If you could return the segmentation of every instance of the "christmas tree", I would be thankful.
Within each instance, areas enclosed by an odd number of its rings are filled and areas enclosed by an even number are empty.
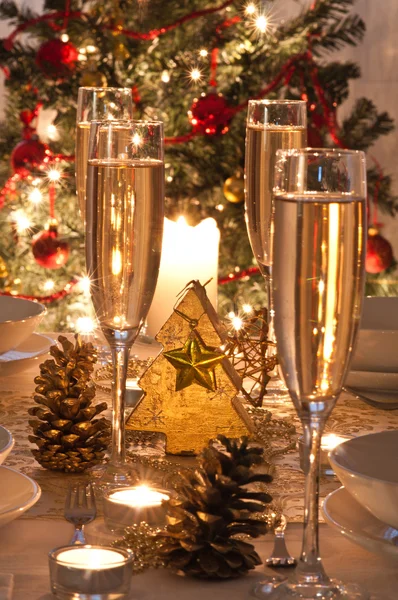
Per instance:
[[[298,16],[278,24],[275,1],[255,0],[46,0],[42,15],[12,0],[0,1],[0,18],[10,24],[11,32],[0,46],[0,64],[5,75],[7,101],[5,117],[0,129],[0,204],[0,291],[37,298],[49,305],[51,318],[46,325],[55,329],[78,328],[91,313],[85,269],[83,229],[75,197],[74,148],[77,90],[80,85],[132,87],[136,118],[161,118],[166,124],[166,202],[169,219],[183,214],[192,225],[209,216],[215,217],[221,232],[220,283],[221,313],[243,303],[263,304],[261,279],[256,272],[244,222],[243,181],[245,118],[248,98],[277,98],[306,99],[308,103],[308,143],[313,146],[335,146],[367,150],[378,137],[392,131],[392,120],[364,97],[358,100],[349,116],[339,123],[338,107],[348,96],[350,79],[361,77],[358,67],[350,62],[333,61],[333,51],[361,42],[366,29],[362,20],[351,12],[354,0],[315,0]],[[369,293],[390,294],[389,275],[395,264],[388,242],[378,234],[371,236],[368,249]],[[391,182],[380,166],[370,160],[368,173],[370,216],[373,203],[393,216],[398,207],[398,199],[391,195]]]

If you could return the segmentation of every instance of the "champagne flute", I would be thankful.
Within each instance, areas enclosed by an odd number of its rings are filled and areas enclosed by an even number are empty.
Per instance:
[[[75,166],[76,184],[78,200],[81,217],[85,222],[86,184],[88,150],[90,127],[91,120],[133,119],[133,112],[132,93],[130,88],[112,88],[80,87],[78,91],[76,130]]]
[[[274,233],[273,206],[273,186],[276,151],[280,149],[303,148],[306,144],[307,133],[306,110],[306,102],[291,100],[263,100],[249,100],[247,120],[245,164],[245,198],[246,222],[253,253],[264,279],[266,287],[269,334],[270,341],[274,341],[273,320],[274,313],[271,295],[271,258],[272,240]],[[271,384],[268,388],[271,396],[284,398],[288,397],[283,385],[274,377]]]
[[[277,309],[275,313],[275,329],[279,359],[287,387],[303,426],[307,454],[303,546],[294,579],[274,586],[260,584],[255,591],[258,597],[277,599],[292,599],[359,600],[368,597],[355,586],[344,585],[329,579],[322,565],[318,542],[319,460],[321,439],[325,424],[342,390],[358,328],[364,291],[366,236],[366,168],[364,152],[335,149],[278,151],[276,164],[274,193],[276,234],[273,243],[273,296]]]
[[[128,121],[93,121],[90,130],[87,178],[86,259],[89,276],[92,282],[91,291],[95,311],[103,333],[111,349],[113,368],[113,388],[112,441],[110,462],[101,478],[101,483],[113,485],[127,485],[136,480],[135,472],[125,460],[125,437],[124,420],[125,390],[129,352],[147,315],[155,290],[160,262],[164,216],[164,147],[163,126],[162,122]]]

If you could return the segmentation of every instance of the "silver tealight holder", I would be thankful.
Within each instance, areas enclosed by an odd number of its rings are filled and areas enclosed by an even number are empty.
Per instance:
[[[49,554],[49,562],[51,589],[54,595],[61,600],[120,600],[127,597],[131,585],[133,555],[129,550],[105,546],[89,545],[71,545],[54,549]]]

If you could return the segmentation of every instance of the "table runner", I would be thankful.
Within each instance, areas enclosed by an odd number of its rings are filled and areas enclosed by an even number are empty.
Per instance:
[[[61,516],[67,487],[73,478],[77,479],[82,476],[54,472],[43,469],[35,460],[31,452],[31,445],[28,439],[31,429],[28,423],[28,408],[34,404],[32,397],[35,385],[33,381],[39,370],[39,362],[35,367],[15,376],[3,377],[0,381],[0,423],[12,432],[15,440],[15,447],[4,464],[35,479],[42,489],[42,496],[38,503],[28,512],[27,517],[53,518]],[[343,392],[327,424],[327,430],[340,434],[360,435],[390,429],[398,429],[398,411],[383,411],[369,406],[360,400]],[[303,494],[304,476],[299,467],[298,453],[294,451],[276,458],[276,470],[274,480],[270,486],[271,494],[290,522],[300,522],[303,518]],[[189,464],[189,460],[178,457],[166,457],[164,453],[164,444],[162,435],[142,435],[142,439],[134,451],[137,456],[163,459],[182,465]],[[272,411],[274,417],[287,419],[296,424],[298,433],[300,433],[300,424],[292,404],[288,400],[283,404],[274,405],[270,402],[264,402],[264,408]],[[321,496],[323,497],[340,486],[336,478],[323,476],[321,480]],[[110,402],[110,397],[105,392],[98,390],[96,400]],[[141,344],[134,349],[143,358],[146,352],[145,345]]]

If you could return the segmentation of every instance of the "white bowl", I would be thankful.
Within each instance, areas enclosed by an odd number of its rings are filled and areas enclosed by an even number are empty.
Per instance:
[[[0,469],[0,485],[1,489],[0,500],[0,527],[15,519],[25,512],[37,502],[41,494],[41,490],[37,483],[29,477],[10,468],[1,466]]]
[[[11,433],[6,429],[0,425],[0,465],[2,464],[10,452],[14,445],[14,440]]]
[[[350,365],[350,369],[354,371],[393,372],[398,372],[398,297],[368,297],[365,298],[360,328],[356,345]]]
[[[32,334],[41,321],[46,311],[45,306],[33,301],[7,296],[0,296],[0,354],[2,354],[16,348]]]
[[[398,530],[398,429],[356,437],[338,446],[330,453],[329,457],[333,470],[347,490],[357,501],[377,518]]]

